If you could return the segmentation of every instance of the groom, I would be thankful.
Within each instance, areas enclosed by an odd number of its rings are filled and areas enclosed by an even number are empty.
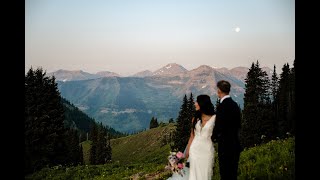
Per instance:
[[[213,130],[213,137],[218,143],[218,153],[220,173],[221,180],[236,180],[237,178],[238,163],[241,149],[239,138],[239,134],[241,119],[240,109],[237,103],[233,101],[229,94],[231,86],[229,82],[222,80],[217,83],[217,94],[220,100],[220,103],[217,108],[216,112],[216,116],[215,127]]]

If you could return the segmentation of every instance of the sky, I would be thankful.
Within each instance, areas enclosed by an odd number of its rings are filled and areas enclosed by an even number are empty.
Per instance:
[[[289,0],[141,0],[29,0],[25,0],[25,69],[41,67],[49,73],[60,69],[71,70],[81,70],[91,73],[102,71],[110,71],[126,76],[145,70],[154,71],[170,63],[177,63],[189,70],[196,68],[202,65],[231,68],[239,66],[250,67],[252,63],[258,60],[262,66],[267,66],[272,68],[275,64],[279,73],[283,65],[288,62],[291,67],[295,58],[295,0]]]

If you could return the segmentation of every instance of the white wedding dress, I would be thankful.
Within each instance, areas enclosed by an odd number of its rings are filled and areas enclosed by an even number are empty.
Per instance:
[[[213,143],[211,139],[212,132],[215,124],[215,115],[213,115],[202,128],[201,125],[201,121],[198,121],[195,127],[195,135],[193,140],[190,146],[189,152],[189,156],[188,160],[190,163],[190,168],[183,168],[184,176],[174,173],[168,180],[212,180],[214,161],[214,148]]]

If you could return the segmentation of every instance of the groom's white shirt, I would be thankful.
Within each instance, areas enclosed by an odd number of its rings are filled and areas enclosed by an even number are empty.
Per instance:
[[[227,98],[230,98],[230,95],[226,95],[222,98],[221,98],[220,102],[221,104],[223,100]]]

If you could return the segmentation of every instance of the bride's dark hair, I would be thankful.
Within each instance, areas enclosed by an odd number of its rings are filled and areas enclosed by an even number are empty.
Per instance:
[[[200,109],[195,112],[194,116],[194,120],[192,126],[194,130],[196,125],[196,124],[198,121],[198,120],[202,121],[202,114],[210,115],[214,115],[215,113],[214,106],[211,101],[210,96],[206,95],[200,95],[198,96],[196,101],[200,107]]]

